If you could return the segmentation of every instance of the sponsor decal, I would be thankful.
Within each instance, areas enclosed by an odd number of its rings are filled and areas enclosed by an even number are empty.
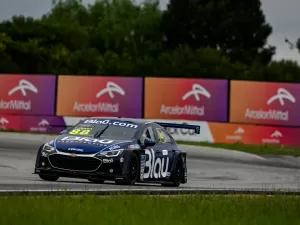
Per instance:
[[[85,137],[77,137],[71,136],[67,136],[65,137],[61,138],[63,139],[58,140],[58,142],[70,142],[68,143],[77,142],[91,144],[110,144],[114,142],[113,140],[107,139],[101,139],[103,140],[96,139]]]
[[[0,129],[6,130],[4,129],[6,129],[6,125],[10,123],[9,122],[6,118],[2,117],[0,119]]]
[[[203,106],[198,107],[195,105],[186,105],[182,106],[182,107],[177,105],[175,106],[167,106],[163,104],[161,107],[160,113],[162,114],[173,115],[184,115],[201,116],[199,117],[205,116],[205,107]],[[200,101],[200,95],[202,95],[202,96],[210,99],[211,98],[211,94],[202,86],[198,84],[193,84],[192,86],[192,90],[188,91],[185,95],[182,96],[182,100],[184,101],[193,96],[194,97],[196,101]]]
[[[226,140],[231,141],[238,141],[236,142],[242,141],[243,137],[244,133],[245,135],[245,131],[242,127],[238,127],[234,132],[232,135],[226,135]]]
[[[280,144],[280,140],[282,136],[283,136],[281,132],[277,130],[276,130],[269,136],[271,137],[266,138],[262,138],[262,143],[265,144]]]
[[[0,123],[2,125],[4,125],[9,123],[9,122],[6,118],[2,117],[1,116]]]
[[[300,126],[300,119],[298,115],[300,108],[299,104],[296,103],[300,97],[300,84],[277,83],[261,82],[239,81],[231,81],[230,106],[230,122],[235,122],[259,124],[272,125],[281,125]]]
[[[175,135],[188,136],[186,135],[190,136],[197,135],[199,134],[196,134],[194,130],[190,129],[178,128],[172,128],[166,127],[168,128],[165,128],[172,136]],[[187,122],[184,122],[180,124],[184,124],[188,125],[188,123]]]
[[[63,128],[64,130],[65,124],[64,119],[61,117],[41,117],[27,116],[25,117],[21,117],[21,122],[22,120],[21,127],[22,129],[26,131],[35,132],[48,133],[46,132],[59,133]]]
[[[253,135],[256,131],[257,129],[255,125],[232,124],[226,123],[209,123],[209,130],[203,132],[210,132],[213,138],[213,142],[216,143],[225,143],[229,144],[238,143],[249,144],[253,144],[254,138],[253,140]]]
[[[73,106],[73,111],[82,112],[104,112],[115,113],[119,113],[119,103],[115,103],[115,104],[108,102],[99,102],[95,104],[89,103],[80,103],[76,101]],[[113,82],[110,81],[106,83],[106,88],[105,88],[101,90],[96,94],[96,98],[98,98],[107,93],[110,98],[113,99],[115,98],[115,94],[113,93],[117,93],[123,96],[125,96],[125,91],[117,84]]]
[[[148,149],[145,150],[145,154],[148,155],[148,160],[146,160],[145,165],[145,169],[149,169],[148,170],[147,172],[144,172],[144,179],[153,178],[163,178],[167,177],[168,168],[169,166],[169,162],[168,151],[162,151],[164,157],[157,157],[153,149],[151,148],[150,150]]]
[[[140,158],[140,180],[144,180],[144,174],[146,163],[146,155],[141,155]]]
[[[261,126],[254,135],[255,135],[256,139],[256,140],[259,144],[274,145],[295,146],[299,146],[300,144],[299,136],[300,134],[300,129],[298,128],[293,128],[273,127],[269,127]]]
[[[69,151],[74,151],[83,152],[84,150],[83,149],[73,148],[68,148]]]
[[[37,115],[47,115],[51,116],[54,114],[55,96],[55,85],[56,77],[53,75],[49,76],[43,75],[39,76],[35,75],[7,75],[5,74],[0,76],[0,113],[15,114],[24,115],[24,114],[28,115],[32,114]]]
[[[63,118],[61,117],[48,117],[28,116],[6,115],[0,115],[0,129],[9,130],[19,131],[34,132],[39,132],[44,133],[49,132],[54,133],[58,133],[65,127],[65,123]]]
[[[130,123],[126,123],[121,121],[105,120],[89,119],[84,121],[84,124],[95,124],[110,125],[123,127],[132,128],[136,128],[134,129],[138,128],[138,125]]]
[[[138,149],[141,147],[137,144],[132,144],[134,145],[129,145],[128,148],[129,149],[131,150]]]
[[[41,122],[39,122],[38,126],[48,126],[49,124],[49,123],[46,119],[42,119]]]
[[[142,115],[142,95],[139,95],[142,91],[143,82],[142,78],[120,77],[96,77],[88,78],[84,76],[59,76],[58,85],[58,94],[57,115],[80,116],[112,116],[135,117],[140,118]],[[77,92],[76,88],[82,90],[86,87],[90,87],[87,91],[81,92]],[[136,104],[131,104],[133,102]]]
[[[103,163],[113,163],[114,160],[112,158],[110,159],[103,159]]]
[[[8,130],[21,131],[22,129],[22,124],[21,124],[23,121],[20,116],[4,115],[0,115],[0,130]]]
[[[227,98],[228,94],[227,92],[228,80],[191,79],[171,78],[145,78],[145,118],[172,119],[202,120],[209,121],[218,121],[222,122],[227,120]],[[174,92],[175,88],[177,92]],[[154,93],[153,90],[157,90]]]
[[[38,124],[38,126],[36,127],[32,126],[34,127],[30,127],[30,131],[37,132],[47,132],[48,128],[49,127],[46,127],[50,125],[48,121],[46,119],[42,119]]]
[[[111,147],[110,146],[109,150],[113,150],[121,148],[119,145],[115,145]]]

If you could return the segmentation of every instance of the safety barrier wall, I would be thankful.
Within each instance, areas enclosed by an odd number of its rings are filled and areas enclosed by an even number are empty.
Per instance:
[[[177,140],[219,142],[225,143],[242,142],[246,144],[258,144],[265,143],[289,145],[293,146],[300,145],[296,137],[299,136],[300,126],[299,108],[298,99],[300,99],[300,84],[242,81],[237,81],[204,79],[121,77],[95,76],[46,75],[0,74],[0,127],[5,130],[10,129],[22,131],[52,132],[61,130],[63,126],[67,125],[65,118],[98,116],[103,117],[120,117],[143,118],[157,120],[172,120],[176,122],[185,122],[201,125],[201,134],[197,135],[177,134],[172,131],[174,136]]]
[[[171,133],[175,140],[182,141],[199,142],[222,143],[232,144],[233,143],[238,143],[256,145],[267,144],[271,144],[287,146],[300,146],[300,128],[278,127],[271,126],[251,125],[226,123],[204,122],[181,120],[172,120],[150,119],[154,121],[172,123],[200,125],[200,134],[195,134],[192,130],[169,128],[167,130]],[[45,133],[58,133],[68,126],[72,126],[86,117],[42,117],[26,116],[4,115],[0,115],[0,128],[6,130],[23,131]]]

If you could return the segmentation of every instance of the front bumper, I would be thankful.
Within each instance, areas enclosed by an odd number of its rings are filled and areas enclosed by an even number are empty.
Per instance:
[[[41,155],[40,162],[35,166],[34,174],[47,174],[56,175],[62,177],[90,178],[92,177],[97,178],[104,178],[108,180],[113,179],[117,177],[121,178],[126,176],[125,172],[124,174],[126,163],[125,161],[127,153],[122,153],[121,155],[114,157],[109,157],[103,156],[99,157],[94,155],[79,155],[56,152],[57,153],[46,155]]]

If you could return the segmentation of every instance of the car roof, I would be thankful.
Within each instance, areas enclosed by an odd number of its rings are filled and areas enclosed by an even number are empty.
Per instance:
[[[156,123],[153,121],[148,121],[144,119],[132,118],[115,117],[88,117],[90,118],[85,118],[84,120],[88,119],[92,119],[109,120],[114,120],[126,122],[130,122],[135,123],[141,125],[151,123]]]

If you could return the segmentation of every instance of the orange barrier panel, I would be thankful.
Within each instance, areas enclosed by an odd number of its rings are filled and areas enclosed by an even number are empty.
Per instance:
[[[300,128],[290,128],[270,126],[260,126],[239,124],[217,123],[208,123],[209,129],[213,137],[215,143],[229,143],[227,144],[236,143],[240,143],[254,145],[268,144],[273,144],[291,146],[300,146]]]
[[[168,78],[145,78],[145,88],[144,111],[145,118],[152,119],[182,119],[187,120],[225,122],[227,121],[228,101],[228,80],[194,79]]]
[[[244,81],[231,81],[230,96],[230,122],[254,124],[274,125],[291,126],[300,126],[300,119],[299,115],[300,107],[299,100],[300,102],[300,84],[276,83]]]
[[[143,78],[122,77],[88,76],[58,76],[57,99],[57,110],[56,115],[61,116],[81,116],[85,117],[94,116],[123,117],[142,118],[142,90]]]

